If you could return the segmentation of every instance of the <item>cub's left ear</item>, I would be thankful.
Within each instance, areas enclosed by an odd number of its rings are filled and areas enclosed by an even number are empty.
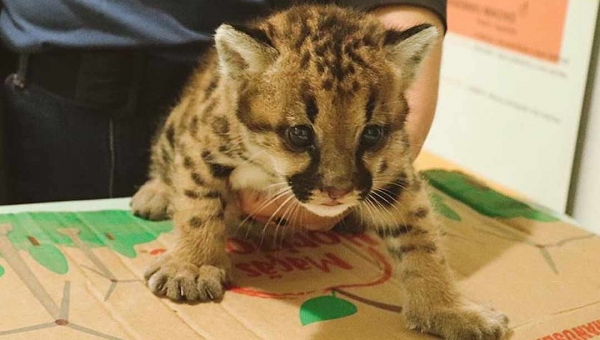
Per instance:
[[[387,50],[388,54],[388,59],[398,67],[400,71],[408,82],[412,81],[420,64],[438,38],[440,34],[435,26],[427,24],[422,24],[401,31],[393,30],[386,31],[384,41],[384,46]]]
[[[277,59],[278,51],[271,44],[271,42],[265,32],[257,28],[235,25],[223,24],[216,30],[215,39],[215,43],[218,54],[219,62],[219,67],[224,74],[234,79],[238,79],[247,75],[254,73],[259,73],[263,71]]]

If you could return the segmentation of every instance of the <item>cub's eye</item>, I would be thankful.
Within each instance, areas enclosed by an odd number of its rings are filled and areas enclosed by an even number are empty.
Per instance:
[[[286,136],[289,143],[292,148],[298,151],[303,151],[313,145],[313,141],[314,137],[312,128],[307,125],[299,125],[288,128]]]
[[[384,135],[384,130],[382,126],[374,125],[370,125],[364,128],[361,140],[361,144],[365,147],[370,148],[375,147],[383,139]]]

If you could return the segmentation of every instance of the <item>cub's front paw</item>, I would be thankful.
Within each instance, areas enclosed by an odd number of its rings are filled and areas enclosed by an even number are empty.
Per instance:
[[[158,179],[154,179],[145,183],[136,193],[131,200],[130,205],[134,214],[140,217],[151,220],[163,220],[168,218],[169,212],[169,208],[168,187]]]
[[[209,265],[203,265],[199,266],[189,263],[176,261],[168,257],[160,259],[149,267],[144,275],[149,288],[155,294],[159,296],[165,296],[174,301],[203,301],[220,300],[225,292],[223,286],[227,280],[227,273],[225,269]]]
[[[425,332],[440,336],[445,339],[450,340],[499,340],[504,339],[512,332],[508,327],[509,320],[507,316],[494,310],[473,304],[468,304],[460,307],[443,309],[427,315],[412,313],[409,310],[405,315],[411,329],[419,329]]]

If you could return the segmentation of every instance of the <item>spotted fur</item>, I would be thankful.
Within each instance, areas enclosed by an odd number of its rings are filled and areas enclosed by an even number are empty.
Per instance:
[[[241,223],[234,190],[246,188],[270,190],[273,194],[288,198],[282,217],[272,222],[281,227],[294,217],[295,206],[301,205],[317,214],[334,216],[350,209],[352,213],[343,221],[362,221],[361,227],[375,231],[383,240],[396,263],[405,298],[404,313],[410,326],[451,339],[500,339],[507,332],[505,316],[467,302],[462,298],[454,284],[438,239],[437,223],[424,185],[412,167],[407,136],[404,127],[409,108],[404,96],[429,48],[437,39],[438,31],[430,25],[420,25],[401,31],[386,30],[374,16],[333,6],[300,6],[279,13],[249,26],[222,25],[216,32],[214,49],[206,55],[177,106],[170,114],[153,146],[150,180],[132,199],[135,214],[152,219],[172,217],[180,235],[177,245],[148,269],[146,278],[152,291],[175,300],[214,300],[222,296],[230,265],[224,247],[227,225]]]

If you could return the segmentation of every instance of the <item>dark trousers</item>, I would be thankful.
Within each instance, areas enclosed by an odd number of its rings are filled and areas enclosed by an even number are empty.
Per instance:
[[[0,204],[5,204],[7,200],[7,189],[6,172],[7,168],[6,165],[7,157],[5,157],[5,131],[4,127],[5,113],[5,108],[4,91],[3,92],[0,86]],[[16,55],[7,49],[0,45],[0,80],[5,78],[17,68],[17,60]]]
[[[8,203],[19,203],[104,198],[130,196],[147,178],[150,144],[156,129],[177,100],[183,86],[197,62],[200,52],[186,50],[182,55],[170,52],[169,56],[137,52],[74,52],[66,51],[41,54],[22,58],[20,73],[9,76],[4,85],[6,106],[5,119],[6,147],[8,162]]]

